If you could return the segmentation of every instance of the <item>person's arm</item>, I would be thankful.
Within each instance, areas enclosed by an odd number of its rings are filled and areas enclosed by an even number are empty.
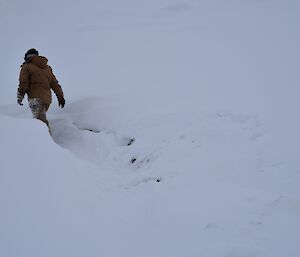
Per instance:
[[[23,105],[22,102],[23,99],[28,90],[29,86],[29,72],[26,66],[22,66],[20,73],[19,80],[19,86],[17,92],[17,100],[18,104]]]
[[[50,86],[52,90],[53,90],[57,97],[59,106],[64,107],[65,103],[64,95],[62,89],[57,80],[54,74],[53,73],[51,68],[50,67],[52,74],[52,80]]]

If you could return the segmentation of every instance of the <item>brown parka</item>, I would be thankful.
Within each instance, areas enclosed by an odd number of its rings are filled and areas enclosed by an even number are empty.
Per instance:
[[[59,102],[64,101],[64,97],[62,89],[52,71],[51,66],[47,65],[48,59],[42,56],[33,56],[29,61],[24,63],[21,68],[19,79],[19,85],[18,92],[22,98],[26,93],[30,99],[38,98],[44,104],[49,106],[52,100],[51,93],[51,88],[55,93]]]

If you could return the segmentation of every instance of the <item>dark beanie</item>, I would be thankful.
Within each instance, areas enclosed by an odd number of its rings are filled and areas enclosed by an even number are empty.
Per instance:
[[[32,58],[30,57],[37,56],[39,55],[39,53],[36,49],[32,48],[33,49],[29,49],[26,53],[24,59],[26,62]]]

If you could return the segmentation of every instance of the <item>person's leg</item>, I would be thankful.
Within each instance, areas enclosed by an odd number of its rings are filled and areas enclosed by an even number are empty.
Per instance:
[[[48,127],[49,133],[52,137],[52,134],[49,123],[47,119],[46,114],[50,106],[49,104],[44,104],[44,111],[45,119],[47,123],[46,123]]]
[[[46,117],[46,111],[48,110],[49,106],[50,105],[45,105],[45,104],[41,102],[41,100],[37,98],[32,98],[34,99],[29,99],[29,105],[33,115],[33,117],[42,121],[49,127],[49,123]]]

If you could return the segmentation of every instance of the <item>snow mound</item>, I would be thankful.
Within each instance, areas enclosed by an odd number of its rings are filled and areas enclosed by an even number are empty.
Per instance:
[[[130,111],[126,109],[126,105],[112,105],[108,106],[98,98],[82,100],[78,103],[73,103],[62,113],[51,114],[50,124],[54,141],[71,152],[80,159],[88,160],[104,169],[127,174],[134,174],[134,180],[143,174],[141,181],[147,181],[151,178],[171,177],[186,170],[195,168],[209,174],[217,172],[222,172],[221,176],[225,175],[234,177],[242,172],[245,173],[245,179],[247,179],[248,170],[260,171],[264,169],[264,160],[261,139],[264,133],[258,118],[245,115],[237,115],[229,113],[218,113],[212,114],[205,112],[191,113],[152,113],[144,116],[130,117]],[[138,184],[137,180],[132,184]]]

